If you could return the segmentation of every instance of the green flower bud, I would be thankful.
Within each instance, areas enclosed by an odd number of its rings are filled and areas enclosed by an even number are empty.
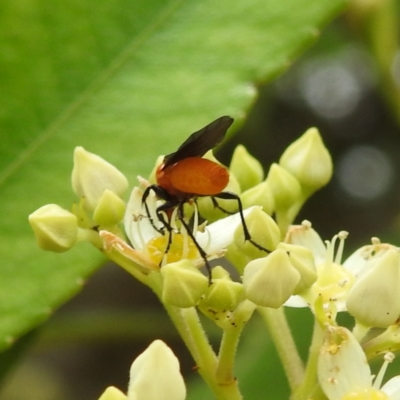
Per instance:
[[[360,273],[349,293],[346,304],[349,313],[354,316],[359,323],[369,327],[376,327],[385,328],[395,323],[400,315],[400,252],[396,249],[392,248],[387,250],[384,254],[379,257],[369,260],[364,271]]]
[[[240,274],[242,274],[246,265],[255,257],[251,257],[244,253],[241,248],[238,247],[235,243],[231,243],[228,248],[227,253],[226,251],[225,257],[236,269]]]
[[[316,267],[314,261],[314,257],[311,251],[305,247],[301,246],[292,245],[284,243],[280,243],[277,248],[278,249],[286,251],[289,256],[290,261],[293,266],[300,274],[300,280],[294,290],[293,294],[298,294],[311,287],[312,284],[317,281],[317,276]]]
[[[266,182],[261,182],[261,183],[247,190],[240,195],[243,207],[245,209],[255,205],[261,206],[264,212],[270,215],[273,213],[275,205],[274,198],[270,189],[270,188]]]
[[[226,279],[230,280],[230,275],[228,271],[221,266],[217,266],[212,269],[212,277],[213,281],[216,279]]]
[[[289,172],[278,164],[275,163],[271,165],[266,181],[275,201],[275,205],[276,209],[285,209],[291,207],[299,198],[301,194],[301,188],[300,184],[296,178]]]
[[[187,308],[196,306],[206,291],[208,286],[208,280],[194,265],[190,260],[184,259],[175,263],[171,263],[166,265],[161,268],[161,274],[163,278],[163,282],[162,299],[163,303],[169,304],[181,308]]]
[[[109,226],[115,226],[123,219],[125,210],[125,205],[124,201],[113,192],[107,189],[103,193],[94,211],[93,216],[94,221],[99,225],[104,227]]]
[[[77,218],[75,215],[55,204],[49,204],[40,208],[33,213],[29,215],[29,222],[35,234],[38,244],[42,249],[57,252],[64,252],[68,250],[76,243],[78,234],[78,223]]]
[[[180,372],[179,361],[172,351],[165,343],[160,340],[155,340],[143,353],[136,358],[131,367],[130,372],[130,379],[128,391],[128,399],[136,400],[140,399],[153,400],[161,399],[176,400],[184,400],[186,397],[186,390],[183,378]]]
[[[276,250],[266,257],[251,261],[245,268],[243,278],[243,282],[246,298],[251,301],[260,306],[266,307],[277,308],[281,307],[289,298],[293,293],[301,278],[300,273],[294,268],[286,251],[282,250]]]
[[[127,396],[118,389],[115,387],[111,387],[113,386],[109,387],[108,387],[100,397],[99,400],[128,400]]]
[[[246,224],[252,240],[258,244],[271,251],[275,249],[280,240],[280,231],[274,220],[259,208],[255,208],[245,219]],[[249,241],[245,239],[243,226],[241,224],[236,230],[234,236],[234,242],[237,247],[248,256],[252,258],[264,257],[266,252],[259,249]]]
[[[244,191],[260,183],[263,179],[264,174],[263,169],[261,163],[257,159],[250,155],[244,146],[238,145],[235,150],[233,154],[230,166],[230,172],[234,174],[238,181],[240,185],[241,190]]]
[[[331,179],[333,171],[333,166],[330,154],[323,143],[320,134],[316,128],[311,128],[297,140],[289,146],[281,157],[279,164],[293,175],[308,192],[313,192],[326,185]]]
[[[128,187],[128,182],[125,176],[115,167],[100,157],[92,153],[88,152],[82,147],[76,147],[74,153],[74,165],[72,173],[72,186],[76,195],[80,197],[85,197],[85,206],[90,210],[94,210],[105,190],[107,189],[120,196],[125,192]]]
[[[228,310],[234,310],[241,299],[243,294],[243,285],[240,283],[232,281],[228,272],[221,267],[218,266],[212,269],[212,285],[209,286],[202,302],[205,306],[217,311]]]

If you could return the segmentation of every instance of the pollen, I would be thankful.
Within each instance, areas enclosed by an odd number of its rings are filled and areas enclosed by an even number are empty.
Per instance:
[[[152,238],[146,245],[146,249],[153,262],[161,266],[167,264],[179,261],[183,259],[188,259],[193,260],[198,259],[200,255],[196,246],[192,239],[187,235],[179,233],[172,233],[172,239],[168,250],[168,235],[161,236]]]
[[[342,397],[342,400],[362,400],[366,399],[371,400],[385,400],[390,398],[387,395],[381,391],[371,388],[363,388],[365,389],[355,390],[348,393]]]

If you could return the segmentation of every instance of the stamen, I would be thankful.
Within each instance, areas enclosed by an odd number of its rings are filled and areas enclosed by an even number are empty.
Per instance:
[[[340,231],[338,235],[339,240],[340,240],[338,248],[334,261],[335,263],[340,264],[342,259],[344,247],[344,244],[345,240],[348,236],[348,232],[346,231]]]
[[[334,261],[334,249],[336,241],[338,237],[336,234],[332,239],[331,241],[326,240],[325,242],[327,250],[326,255],[326,265],[329,265],[333,263]]]
[[[372,245],[380,245],[381,243],[380,239],[376,237],[372,237],[371,240]]]
[[[389,364],[393,361],[395,357],[393,353],[389,352],[384,355],[384,362],[375,380],[374,379],[373,388],[380,390],[379,389],[382,385],[383,378]]]
[[[189,248],[189,235],[188,235],[185,227],[183,225],[181,228],[181,234],[183,238],[182,259],[183,258],[188,258]]]
[[[171,215],[170,224],[171,228],[177,231],[178,231],[178,228],[176,224],[177,218],[177,214],[178,210],[179,209],[175,208],[172,213]]]
[[[206,252],[209,248],[211,243],[211,235],[209,231],[205,225],[204,230],[207,234],[207,239],[208,239],[206,243],[203,247]]]

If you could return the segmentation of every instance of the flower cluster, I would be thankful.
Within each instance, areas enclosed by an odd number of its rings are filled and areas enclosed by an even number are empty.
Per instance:
[[[290,244],[304,246],[311,251],[316,269],[317,279],[303,292],[289,299],[285,305],[296,307],[309,306],[317,317],[323,322],[328,314],[331,319],[335,319],[337,312],[348,311],[355,319],[359,328],[386,328],[396,323],[400,315],[400,249],[392,245],[381,243],[378,238],[372,238],[372,243],[361,247],[342,262],[342,255],[347,232],[343,231],[324,244],[322,240],[312,227],[310,222],[304,221],[302,225],[289,227],[285,241]],[[339,241],[338,249],[335,254],[335,244]]]
[[[139,185],[132,190],[126,205],[122,198],[129,185],[123,174],[105,160],[79,147],[75,149],[72,187],[79,200],[69,211],[54,204],[43,206],[28,217],[40,248],[57,252],[66,251],[80,241],[89,241],[107,256],[156,293],[192,354],[203,378],[219,398],[228,398],[239,390],[233,371],[234,359],[241,332],[256,309],[269,325],[272,318],[283,321],[282,307],[309,307],[315,317],[316,323],[309,363],[318,366],[317,376],[306,376],[300,359],[293,351],[285,353],[285,344],[291,349],[290,331],[275,338],[283,362],[288,364],[287,373],[295,398],[310,398],[314,390],[310,384],[316,378],[328,399],[357,399],[382,397],[363,397],[363,393],[386,393],[386,385],[380,389],[381,378],[371,386],[370,371],[364,368],[363,377],[355,386],[341,384],[347,380],[339,373],[332,375],[333,365],[339,365],[338,370],[347,371],[341,363],[356,369],[368,359],[399,349],[400,283],[400,250],[375,238],[342,262],[346,232],[341,232],[325,243],[307,220],[300,225],[292,225],[303,204],[316,191],[328,183],[332,175],[332,162],[317,130],[313,127],[286,149],[278,163],[272,164],[265,178],[260,163],[241,146],[236,149],[229,167],[230,180],[226,190],[237,194],[243,206],[243,213],[234,200],[202,197],[185,205],[183,215],[178,215],[178,209],[160,210],[161,201],[152,190],[143,202],[143,195],[154,180],[139,177]],[[158,394],[149,394],[144,371],[147,367],[143,356],[132,365],[130,390],[127,397],[115,388],[109,388],[100,400],[148,398],[161,399],[169,387],[169,380],[157,381]],[[197,313],[202,312],[221,329],[223,335],[218,355],[212,351]],[[241,279],[232,278],[232,271],[219,265],[212,269],[211,278],[200,271],[206,262],[226,257],[236,270]],[[339,326],[336,315],[346,311],[355,318],[353,333]],[[157,342],[147,349],[151,361],[157,360],[160,352],[167,352],[166,360],[174,357],[164,345]],[[167,398],[185,398],[185,392],[183,388],[178,394]],[[179,371],[174,360],[170,372]],[[397,391],[396,380],[390,383],[392,390]],[[282,322],[282,333],[286,328]]]

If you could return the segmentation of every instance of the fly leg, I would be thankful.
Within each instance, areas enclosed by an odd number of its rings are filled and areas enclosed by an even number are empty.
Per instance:
[[[243,206],[240,197],[236,194],[232,192],[222,192],[220,193],[213,196],[213,197],[230,200],[236,200],[238,205],[239,212],[243,228],[245,241],[249,241],[252,245],[261,250],[267,253],[269,253],[272,251],[262,246],[252,239],[249,231],[247,227],[243,213]],[[223,211],[225,211],[222,207],[217,207]],[[232,214],[229,211],[228,214]]]
[[[178,206],[178,212],[177,217],[186,230],[187,233],[197,248],[200,254],[200,255],[204,261],[208,274],[209,285],[213,284],[212,283],[211,274],[211,267],[207,258],[207,255],[203,248],[201,247],[194,236],[192,231],[189,226],[184,219],[184,214],[183,210],[184,202],[180,202]]]
[[[214,198],[218,196],[212,196],[210,197],[214,207],[218,209],[224,213],[228,215],[232,215],[235,213],[230,211],[229,211],[220,206],[216,199]],[[228,192],[224,192],[222,193],[226,193]]]
[[[169,195],[164,189],[157,185],[150,185],[144,190],[142,197],[142,203],[145,208],[146,214],[153,228],[159,233],[163,235],[165,228],[170,231],[172,230],[170,223],[166,221],[161,211],[164,211],[170,208],[176,207],[178,203],[172,200]],[[151,215],[147,201],[146,201],[151,191],[155,193],[157,197],[165,201],[165,203],[158,207],[157,206],[156,213],[157,217],[164,227],[161,228],[157,227]]]
[[[168,232],[168,238],[167,245],[165,249],[165,254],[168,254],[172,241],[172,237],[173,229],[170,222],[165,219],[165,214],[162,212],[176,207],[178,204],[177,202],[170,198],[169,194],[162,188],[156,185],[149,185],[145,190],[142,197],[142,204],[144,204],[147,216],[154,230],[161,234],[161,235],[165,235],[165,230],[169,231]],[[161,223],[162,227],[160,228],[156,226],[150,212],[149,207],[146,201],[151,191],[153,191],[158,197],[166,202],[156,208],[156,215],[158,219]],[[161,267],[162,260],[160,264]]]

